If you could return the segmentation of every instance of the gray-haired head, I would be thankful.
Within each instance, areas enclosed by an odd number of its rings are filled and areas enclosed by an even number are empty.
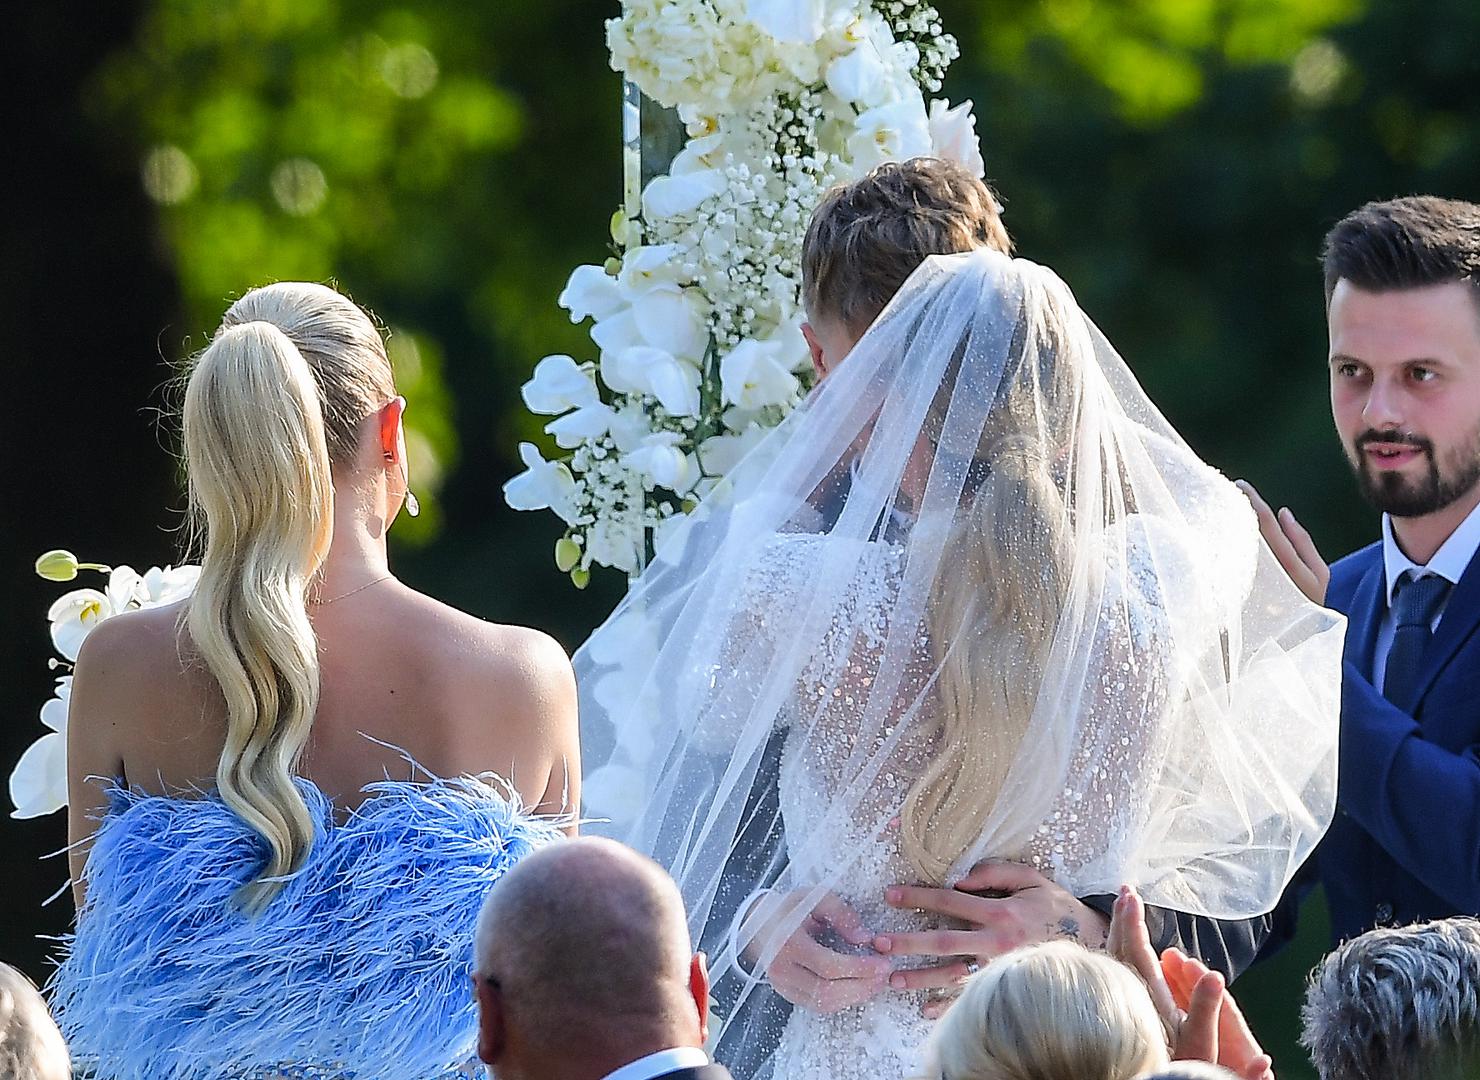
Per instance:
[[[0,1076],[10,1080],[69,1080],[71,1073],[69,1055],[63,1038],[34,985],[11,965],[0,963]]]
[[[1338,947],[1312,973],[1303,1010],[1302,1044],[1309,1051],[1321,1080],[1451,1080],[1480,1075],[1480,921],[1465,916],[1398,928],[1374,929]]]
[[[655,862],[614,841],[587,837],[549,845],[522,860],[492,888],[480,915],[475,944],[475,973],[497,986],[504,1021],[519,1034],[519,1042],[571,1052],[571,1033],[578,1030],[583,1048],[595,1053],[653,1045],[653,1050],[685,1045],[703,1045],[706,1018],[696,1004],[693,976],[696,966],[682,898],[672,878]]]

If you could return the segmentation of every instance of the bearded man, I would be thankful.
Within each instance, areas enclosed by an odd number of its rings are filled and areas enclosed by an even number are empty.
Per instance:
[[[1287,508],[1276,514],[1249,487],[1266,539],[1307,596],[1347,614],[1340,739],[1338,815],[1304,879],[1307,889],[1318,876],[1325,886],[1337,942],[1372,928],[1480,912],[1480,633],[1480,432],[1480,205],[1422,195],[1366,205],[1339,222],[1326,239],[1324,257],[1332,414],[1362,494],[1382,513],[1380,540],[1326,567],[1307,534]],[[1299,889],[1281,907],[1292,918]]]

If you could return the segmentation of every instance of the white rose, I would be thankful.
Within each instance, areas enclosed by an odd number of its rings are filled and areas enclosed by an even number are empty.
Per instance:
[[[934,99],[930,104],[928,121],[933,152],[936,157],[958,163],[978,177],[985,176],[985,167],[976,130],[972,103],[969,99],[952,108],[947,99]]]
[[[577,512],[574,504],[575,480],[567,466],[562,462],[546,462],[534,444],[520,443],[519,452],[526,470],[507,481],[502,487],[506,503],[515,510],[537,510],[549,508],[569,524],[573,524]]]
[[[618,283],[600,266],[584,265],[575,268],[557,300],[559,306],[569,311],[572,322],[579,322],[589,316],[601,321],[624,307],[625,301]]]
[[[769,405],[790,404],[800,391],[800,384],[784,360],[780,342],[746,339],[723,358],[720,367],[722,399],[746,409],[757,409]]]
[[[592,373],[568,355],[556,354],[543,358],[535,367],[532,378],[521,387],[521,396],[531,412],[543,415],[559,415],[568,411],[599,403],[600,399]]]

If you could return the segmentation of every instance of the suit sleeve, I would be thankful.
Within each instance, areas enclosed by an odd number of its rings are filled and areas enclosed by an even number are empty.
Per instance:
[[[1471,745],[1456,753],[1423,738],[1415,720],[1386,700],[1350,661],[1343,671],[1340,808],[1373,837],[1394,860],[1422,884],[1461,911],[1480,911],[1480,755],[1480,746]]]
[[[1230,983],[1250,966],[1269,934],[1274,922],[1273,913],[1242,920],[1222,920],[1175,911],[1168,908],[1146,905],[1145,914],[1147,927],[1152,944],[1158,954],[1166,948],[1175,947],[1189,955],[1200,959],[1210,968],[1223,974]],[[1107,916],[1111,916],[1115,895],[1096,895],[1082,898],[1081,902]]]

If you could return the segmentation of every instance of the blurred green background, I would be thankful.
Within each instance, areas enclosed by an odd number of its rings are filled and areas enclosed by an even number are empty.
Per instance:
[[[60,0],[13,13],[1,52],[12,79],[0,310],[11,386],[4,528],[5,634],[0,655],[11,714],[0,748],[5,768],[41,730],[35,711],[51,690],[44,610],[60,589],[30,575],[35,554],[62,545],[87,558],[143,566],[175,560],[180,497],[165,384],[174,363],[203,344],[231,297],[273,278],[333,280],[386,322],[414,427],[412,480],[429,512],[394,533],[394,566],[411,583],[488,618],[541,625],[573,649],[614,604],[623,582],[611,573],[578,594],[551,563],[556,518],[508,511],[499,496],[521,438],[543,439],[516,391],[543,354],[594,355],[586,335],[554,303],[571,267],[604,258],[608,219],[620,196],[618,77],[607,67],[602,25],[615,0],[521,0],[475,5],[438,0],[164,0],[99,4]],[[1206,458],[1297,511],[1332,557],[1375,537],[1376,517],[1357,501],[1329,426],[1317,249],[1325,229],[1362,201],[1417,191],[1479,197],[1480,5],[1464,0],[937,0],[962,49],[944,93],[974,99],[984,153],[1021,252],[1060,271],[1178,429]],[[63,883],[64,821],[6,822],[14,878],[0,894],[4,956],[44,979],[49,936],[65,931],[70,901],[41,902]],[[1285,1078],[1311,1076],[1293,1042],[1299,983],[1325,942],[1318,902],[1296,946],[1239,982],[1240,994]]]

